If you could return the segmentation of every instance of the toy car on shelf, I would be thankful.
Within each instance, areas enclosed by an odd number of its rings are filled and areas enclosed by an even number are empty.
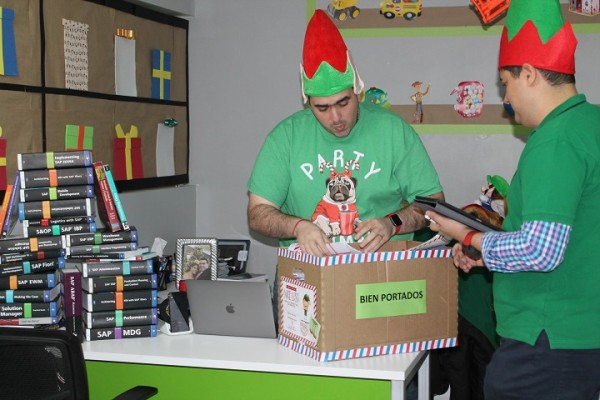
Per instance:
[[[421,16],[422,12],[422,4],[421,0],[385,0],[380,3],[380,12],[385,18],[392,19],[396,17],[396,16],[403,17],[407,20],[411,20],[418,16]]]
[[[482,19],[483,23],[488,24],[493,21],[502,16],[507,10],[510,4],[510,0],[471,0],[471,2]]]

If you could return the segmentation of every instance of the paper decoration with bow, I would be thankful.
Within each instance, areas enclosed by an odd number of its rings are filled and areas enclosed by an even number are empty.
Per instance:
[[[93,126],[77,125],[71,125],[69,124],[65,126],[65,150],[69,151],[76,150],[93,150],[93,140],[94,128]]]
[[[67,89],[84,90],[88,91],[88,44],[87,39],[88,35],[89,25],[83,23],[62,18],[63,25],[65,68],[65,86]]]
[[[144,176],[143,172],[141,147],[142,145],[138,132],[137,126],[131,125],[129,132],[125,133],[120,124],[115,125],[117,138],[114,139],[114,163],[112,170],[115,180],[129,180],[143,178]]]
[[[172,53],[157,49],[152,49],[152,81],[151,94],[152,98],[169,100],[171,98],[170,94],[171,72],[171,54]]]
[[[6,174],[7,157],[6,159],[7,139],[2,138],[3,134],[3,130],[0,126],[0,190],[5,190],[7,185]]]
[[[160,122],[157,126],[156,155],[156,173],[157,177],[167,176],[171,176],[175,175],[175,166],[174,155],[175,151],[174,146],[174,141],[175,127],[170,127]]]
[[[0,75],[11,76],[17,76],[18,74],[15,40],[13,25],[14,17],[14,10],[9,8],[1,7],[0,8]]]
[[[136,69],[136,60],[135,56],[136,42],[133,38],[133,33],[131,33],[132,38],[126,38],[116,35],[114,36],[115,42],[115,89],[117,95],[130,96],[134,97],[137,96]]]

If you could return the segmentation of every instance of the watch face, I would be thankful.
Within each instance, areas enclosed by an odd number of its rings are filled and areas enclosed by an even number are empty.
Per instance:
[[[398,226],[402,225],[402,222],[398,215],[394,214],[392,214],[389,216],[391,221],[393,225],[397,227]]]

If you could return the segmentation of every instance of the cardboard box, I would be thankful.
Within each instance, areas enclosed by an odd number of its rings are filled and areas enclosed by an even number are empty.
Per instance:
[[[395,241],[387,243],[379,252],[363,254],[345,254],[327,257],[316,257],[283,248],[278,249],[279,343],[309,357],[321,362],[379,355],[400,353],[455,346],[457,333],[457,269],[453,266],[450,249],[432,250],[408,250],[418,242]]]

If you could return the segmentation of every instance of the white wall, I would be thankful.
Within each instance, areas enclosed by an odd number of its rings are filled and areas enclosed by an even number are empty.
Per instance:
[[[195,3],[195,16],[190,18],[189,44],[190,96],[190,180],[198,189],[184,192],[173,188],[170,197],[189,196],[196,205],[197,218],[193,220],[193,212],[183,208],[173,215],[171,224],[184,233],[195,230],[196,237],[215,237],[223,239],[252,238],[248,267],[251,272],[267,273],[273,278],[276,261],[275,251],[276,241],[260,237],[248,230],[246,219],[246,183],[258,151],[266,135],[276,123],[302,106],[298,74],[306,21],[306,3],[300,0],[253,0],[244,7],[231,7],[219,0],[200,0]],[[347,43],[367,86],[378,86],[387,90],[393,104],[407,104],[411,82],[417,79],[433,82],[425,102],[451,105],[455,99],[448,93],[459,80],[479,79],[486,85],[486,102],[499,104],[495,64],[498,39],[487,37],[348,39]],[[500,174],[510,180],[524,144],[522,139],[508,135],[457,135],[438,134],[421,136],[438,171],[448,200],[458,205],[465,204],[476,198],[487,174]],[[593,43],[597,43],[598,35],[579,35],[577,85],[584,90],[592,102],[600,103],[600,81],[596,79],[598,60]],[[465,5],[465,0],[437,0],[436,5]],[[142,209],[141,214],[153,219],[161,209]],[[172,210],[170,200],[165,199],[162,210]],[[143,202],[135,201],[136,206],[143,207]],[[174,207],[185,207],[186,201]],[[177,229],[169,234],[177,236]]]

